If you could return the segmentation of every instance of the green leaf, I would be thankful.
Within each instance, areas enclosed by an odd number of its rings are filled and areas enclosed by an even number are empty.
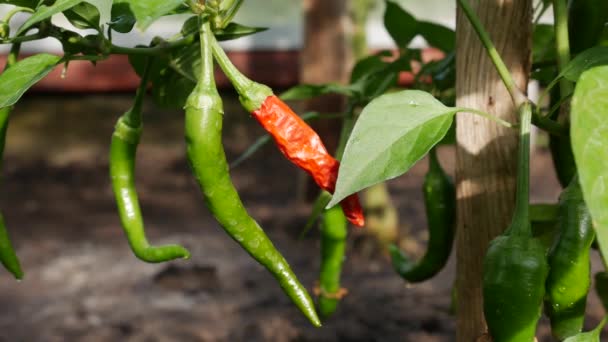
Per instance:
[[[444,26],[435,23],[422,21],[418,23],[418,30],[420,34],[426,40],[429,45],[437,48],[445,52],[449,52],[454,51],[455,47],[455,43],[456,39],[454,31]]]
[[[571,114],[571,132],[572,147],[584,197],[594,222],[598,242],[604,258],[608,258],[608,120],[608,65],[591,69],[582,74],[576,87],[572,101]]]
[[[539,24],[535,26],[533,36],[533,44],[532,57],[533,63],[550,60],[556,60],[555,45],[555,39],[554,26],[546,24]]]
[[[458,108],[447,107],[426,92],[414,90],[406,90],[399,92],[382,95],[371,102],[364,108],[347,143],[338,176],[335,193],[328,207],[334,206],[344,198],[367,187],[396,177],[406,172],[447,134]]]
[[[0,75],[0,108],[6,107],[15,104],[28,89],[51,72],[60,61],[61,57],[48,54],[39,54],[24,59],[18,62]]]
[[[127,3],[113,3],[111,10],[111,21],[109,24],[112,30],[121,33],[126,33],[131,32],[136,22],[135,16]]]
[[[116,0],[114,4],[124,3],[128,4],[137,21],[137,27],[142,30],[144,30],[157,19],[172,12],[184,2],[183,0]]]
[[[266,31],[269,28],[261,27],[252,27],[239,24],[235,22],[230,22],[225,28],[215,31],[214,34],[218,41],[225,41],[232,40],[251,35],[260,32]],[[183,25],[181,30],[181,34],[185,36],[196,33],[199,29],[198,24],[198,17],[194,16],[186,20]]]
[[[282,93],[280,96],[283,100],[300,100],[309,99],[323,95],[330,94],[340,94],[348,96],[351,96],[353,92],[349,87],[345,86],[335,83],[330,83],[328,84],[315,85],[309,84],[303,84],[295,86]]]
[[[230,22],[224,29],[218,30],[214,33],[217,40],[222,41],[234,40],[235,39],[251,35],[260,32],[266,31],[269,28],[261,27],[251,27],[243,25],[234,22]]]
[[[587,332],[583,332],[573,336],[567,338],[562,342],[600,342],[600,337],[602,330],[606,323],[607,319],[606,316],[598,325],[596,328],[591,331]]]
[[[68,10],[64,12],[64,14],[71,24],[78,28],[83,29],[87,29],[91,28],[100,31],[100,13],[98,9],[93,5],[89,3],[84,2],[74,6]]]
[[[78,4],[84,1],[82,0],[57,0],[54,4],[49,6],[45,5],[41,5],[22,25],[17,32],[16,35],[19,35],[25,32],[34,25],[44,20],[48,19],[54,15],[69,9]]]
[[[414,37],[418,34],[418,22],[414,17],[399,6],[396,2],[390,0],[386,0],[386,8],[384,18],[384,23],[385,27],[399,48],[406,48]]]

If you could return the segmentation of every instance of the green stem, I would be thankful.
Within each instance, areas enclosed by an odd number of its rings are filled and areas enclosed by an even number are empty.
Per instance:
[[[148,58],[145,65],[145,68],[140,81],[140,85],[137,90],[132,108],[125,114],[125,119],[130,127],[140,127],[142,123],[142,113],[143,101],[146,93],[150,75],[151,71],[152,62],[151,58]]]
[[[233,85],[236,89],[239,94],[246,93],[251,86],[253,82],[248,78],[242,74],[230,60],[226,54],[217,41],[218,40],[213,39],[212,47],[214,56],[224,73],[230,80]]]
[[[208,52],[212,50],[212,33],[210,23],[209,21],[199,17],[199,22],[200,28],[199,32],[201,57],[201,72],[198,84],[202,85],[206,88],[211,90],[216,88],[213,70],[214,70],[213,63],[213,54]]]
[[[18,13],[23,12],[33,13],[36,12],[32,9],[24,7],[16,7],[14,8],[6,14],[3,20],[4,22],[9,23],[14,15]]]
[[[513,218],[507,233],[512,233],[516,235],[531,235],[529,219],[529,184],[530,144],[530,136],[532,112],[532,108],[530,103],[526,102],[519,108],[520,118],[519,145],[517,175],[516,202]]]
[[[557,136],[564,137],[568,136],[568,128],[564,125],[557,122],[541,115],[535,110],[532,117],[532,123],[536,126],[553,135]]]
[[[522,90],[517,87],[506,65],[500,56],[487,32],[484,28],[476,14],[470,6],[467,0],[458,0],[459,5],[465,14],[479,37],[502,80],[508,91],[516,107],[521,107],[528,99]]]
[[[195,40],[195,35],[189,35],[179,40],[168,42],[164,42],[156,46],[145,48],[133,48],[111,45],[110,50],[111,54],[141,55],[156,56],[165,54],[169,50],[188,45],[192,44]]]
[[[340,161],[342,157],[348,140],[354,127],[355,121],[355,117],[354,112],[356,105],[353,101],[349,101],[346,112],[342,120],[342,125],[338,145],[335,154],[335,158]]]
[[[9,43],[12,44],[16,44],[31,41],[43,39],[48,37],[48,35],[39,33],[35,33],[35,34],[24,36],[19,36],[15,37],[12,39],[3,41],[2,43],[5,44]]]
[[[232,0],[228,11],[226,15],[223,19],[221,24],[221,28],[222,28],[226,27],[238,12],[238,11],[244,2],[243,0]]]
[[[554,21],[556,44],[558,68],[559,73],[563,70],[570,61],[570,51],[569,40],[568,23],[567,0],[553,0]],[[560,81],[560,92],[562,99],[573,92],[573,84],[568,80],[563,77]]]
[[[495,122],[501,125],[509,128],[513,128],[512,124],[502,119],[488,113],[484,112],[480,110],[468,108],[458,108],[459,113],[460,112],[468,112],[485,118]]]

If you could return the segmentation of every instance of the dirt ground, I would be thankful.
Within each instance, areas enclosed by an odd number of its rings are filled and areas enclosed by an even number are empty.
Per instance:
[[[17,283],[4,271],[0,271],[0,341],[388,341],[454,341],[455,319],[449,312],[451,287],[455,273],[454,260],[433,280],[418,285],[406,285],[392,270],[385,256],[362,253],[351,234],[342,284],[350,290],[335,316],[326,321],[321,329],[314,329],[287,299],[269,274],[258,265],[223,232],[207,211],[185,161],[182,112],[147,107],[145,128],[137,162],[137,184],[149,238],[155,244],[174,242],[184,244],[192,253],[192,260],[156,265],[142,263],[130,253],[116,213],[107,170],[107,150],[115,118],[129,106],[129,96],[111,95],[55,97],[41,95],[27,98],[18,105],[9,132],[0,205],[27,276]],[[296,196],[302,174],[283,159],[273,146],[267,146],[231,173],[246,206],[286,257],[303,283],[312,288],[317,276],[319,260],[318,232],[314,231],[301,241],[297,239],[310,211]],[[427,163],[419,163],[409,174],[390,182],[390,190],[399,209],[401,226],[424,250],[425,224],[420,186]],[[227,101],[225,137],[229,161],[233,159],[263,132],[240,109],[234,99]],[[555,201],[560,192],[546,150],[535,151],[531,196],[536,201]],[[604,313],[593,293],[589,299],[587,327],[592,328]],[[440,156],[449,170],[453,168],[453,150],[444,148]],[[544,318],[538,330],[542,341],[549,341],[547,322]],[[600,267],[594,254],[594,269]]]

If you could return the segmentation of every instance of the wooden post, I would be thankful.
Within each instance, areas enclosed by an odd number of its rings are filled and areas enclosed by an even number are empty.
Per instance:
[[[468,342],[475,341],[486,332],[482,299],[482,262],[489,242],[506,228],[510,222],[514,206],[515,194],[517,134],[516,130],[504,128],[491,121],[474,115],[462,113],[457,116],[457,138],[458,142],[456,172],[458,207],[457,260],[457,297],[459,303],[457,317],[457,341]],[[511,122],[516,122],[515,109],[509,96],[486,52],[464,14],[459,10],[457,16],[457,105],[486,111]],[[503,59],[511,71],[518,86],[522,89],[526,88],[530,65],[532,0],[469,0],[489,33]]]
[[[322,0],[304,0],[305,20],[305,39],[303,48],[301,52],[300,77],[300,82],[315,84],[333,82],[347,82],[353,61],[350,34],[349,1],[343,0],[326,1]],[[324,120],[314,124],[330,151],[335,150],[340,130],[340,120]],[[326,96],[308,102],[306,106],[307,110],[313,110],[329,112],[338,112],[342,110],[344,104],[340,97],[334,96]]]

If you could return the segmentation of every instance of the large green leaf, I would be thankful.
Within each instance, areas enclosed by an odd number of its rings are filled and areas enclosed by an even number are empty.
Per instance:
[[[415,90],[408,90],[399,92],[382,95],[371,102],[363,109],[346,146],[339,172],[335,193],[328,207],[333,206],[349,195],[375,184],[401,175],[407,171],[446,135],[452,123],[454,116],[459,109],[445,106],[428,93]]]
[[[15,104],[29,88],[51,72],[61,59],[61,57],[48,54],[38,54],[22,60],[12,66],[0,75],[0,108]]]
[[[125,3],[129,4],[132,12],[137,20],[137,27],[144,30],[157,19],[165,15],[170,13],[183,3],[183,0],[115,0],[114,4]]]
[[[589,208],[595,227],[599,244],[604,258],[608,258],[608,66],[601,66],[589,70],[582,74],[576,87],[572,101],[571,116],[571,131],[572,147],[585,200]]]

